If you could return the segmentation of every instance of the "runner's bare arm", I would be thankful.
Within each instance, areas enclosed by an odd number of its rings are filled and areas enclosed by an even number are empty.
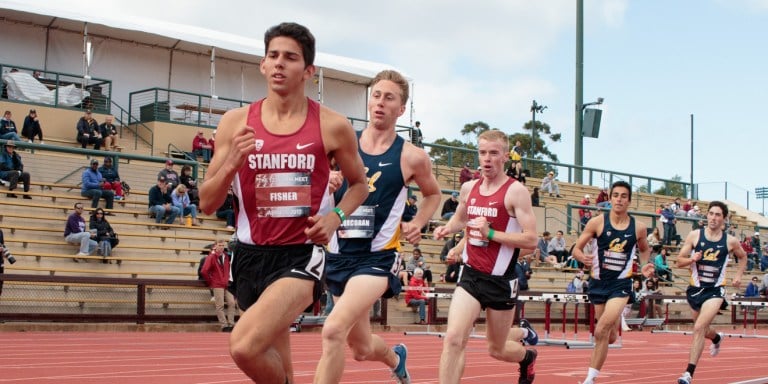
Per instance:
[[[639,259],[640,265],[644,265],[648,263],[650,259],[650,248],[647,241],[647,229],[645,224],[636,221],[636,230],[637,244],[639,251]]]
[[[733,279],[732,285],[737,288],[741,287],[741,282],[742,276],[746,269],[747,263],[747,257],[746,253],[741,246],[740,243],[736,237],[728,235],[728,248],[731,249],[738,262],[738,268],[736,273]]]
[[[694,262],[698,261],[701,257],[701,251],[691,256],[691,251],[692,251],[696,242],[698,241],[700,230],[693,230],[687,235],[684,243],[677,257],[676,262],[677,267],[687,267]]]
[[[587,267],[591,267],[593,260],[591,255],[587,255],[583,252],[584,248],[591,239],[597,236],[598,230],[602,231],[604,216],[600,215],[589,220],[586,225],[573,248],[572,255],[576,260],[582,263]]]
[[[368,188],[363,163],[358,152],[356,136],[352,127],[346,118],[322,106],[321,115],[322,137],[327,153],[334,158],[348,184],[348,189],[337,206],[345,215],[350,215],[366,198],[368,194]],[[304,232],[310,240],[317,244],[327,244],[333,233],[341,223],[341,218],[333,212],[324,216],[317,215],[308,219],[308,227]]]
[[[228,189],[232,182],[237,171],[244,163],[248,154],[253,147],[255,139],[252,128],[246,126],[247,106],[226,112],[217,128],[216,150],[206,173],[205,181],[199,188],[201,210],[207,214],[211,214],[219,208],[226,197]]]
[[[401,224],[401,230],[407,241],[413,244],[417,244],[421,238],[420,229],[427,224],[440,204],[440,187],[432,172],[432,165],[428,156],[425,151],[409,143],[405,143],[403,150],[403,161],[400,163],[405,163],[406,167],[403,169],[406,185],[413,181],[418,185],[423,197],[423,201],[420,206],[415,217],[409,222]]]
[[[468,220],[467,211],[466,200],[473,186],[479,180],[473,180],[464,183],[461,187],[458,205],[454,215],[451,218],[446,225],[437,227],[434,231],[434,238],[440,240],[453,233],[455,233],[465,228]]]

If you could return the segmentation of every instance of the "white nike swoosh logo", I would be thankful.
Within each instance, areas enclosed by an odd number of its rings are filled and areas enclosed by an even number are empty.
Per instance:
[[[492,206],[498,203],[496,202],[489,202],[490,203],[487,205]]]
[[[391,163],[385,163],[379,162],[378,165],[379,167],[383,167],[393,164]]]
[[[296,148],[297,150],[301,150],[306,148],[314,144],[313,141],[312,143],[304,144],[304,145],[297,143]]]
[[[625,234],[624,237],[627,238],[633,236],[630,234]]]

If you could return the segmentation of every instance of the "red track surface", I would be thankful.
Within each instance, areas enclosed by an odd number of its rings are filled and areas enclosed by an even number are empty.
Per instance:
[[[22,332],[2,334],[2,350],[0,354],[0,383],[82,384],[99,383],[131,384],[160,383],[166,384],[189,383],[250,383],[233,363],[228,354],[226,333],[82,333]],[[632,332],[624,336],[622,349],[611,349],[598,383],[674,383],[686,366],[691,336]],[[706,346],[695,375],[695,384],[718,384],[768,378],[768,365],[763,362],[768,339],[725,338],[720,355],[715,358],[710,357]],[[559,346],[539,346],[536,383],[574,383],[584,378],[592,350],[569,350]],[[436,383],[442,339],[434,336],[408,336],[391,333],[382,335],[389,344],[404,342],[409,348],[408,366],[414,383]],[[484,340],[471,339],[467,348],[466,367],[462,383],[517,383],[517,365],[499,362],[487,356]],[[311,383],[320,351],[320,333],[293,333],[292,344],[296,383]],[[343,383],[391,383],[389,370],[380,363],[361,363],[353,361],[348,353]]]

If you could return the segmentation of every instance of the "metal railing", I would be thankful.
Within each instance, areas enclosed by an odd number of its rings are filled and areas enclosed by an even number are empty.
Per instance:
[[[90,109],[97,113],[109,113],[112,97],[112,81],[107,79],[89,78],[79,75],[44,70],[37,68],[19,66],[0,63],[0,71],[3,75],[2,92],[2,97],[12,101],[64,108],[83,109]]]
[[[119,134],[121,138],[123,133],[122,131],[124,128],[130,131],[134,134],[133,150],[137,150],[139,140],[150,147],[150,155],[154,155],[154,133],[152,129],[142,122],[138,122],[138,118],[136,116],[132,116],[129,111],[113,101],[112,100],[110,113],[113,115],[120,128]],[[133,120],[133,124],[129,123]]]
[[[213,97],[206,95],[183,91],[160,88],[150,88],[129,93],[129,111],[131,116],[138,116],[138,120],[131,118],[130,123],[154,121],[161,121],[208,127],[216,127],[224,113],[229,110],[251,104],[250,102],[236,99]]]

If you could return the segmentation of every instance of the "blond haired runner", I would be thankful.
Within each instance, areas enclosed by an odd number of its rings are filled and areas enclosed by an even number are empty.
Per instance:
[[[465,359],[464,352],[473,324],[482,310],[486,308],[487,340],[490,355],[498,360],[520,364],[519,384],[533,383],[535,375],[535,360],[538,353],[533,349],[526,350],[517,340],[508,340],[513,321],[518,289],[515,268],[521,250],[534,250],[537,244],[536,223],[529,194],[525,186],[504,174],[504,164],[508,157],[509,147],[507,135],[497,130],[488,130],[479,135],[479,159],[481,167],[481,178],[464,183],[461,188],[457,210],[446,225],[436,228],[434,232],[435,238],[441,239],[465,229],[467,239],[463,254],[464,265],[450,304],[447,329],[440,361],[439,379],[442,384],[459,383],[463,373]]]
[[[420,229],[428,223],[440,203],[440,188],[432,172],[431,162],[426,152],[401,138],[395,131],[396,120],[404,113],[409,94],[408,81],[396,71],[386,70],[379,73],[372,82],[368,110],[371,119],[368,125],[359,135],[359,151],[367,171],[369,196],[339,229],[329,247],[326,269],[326,282],[334,298],[334,306],[323,327],[323,352],[315,374],[314,383],[339,383],[344,369],[345,344],[349,346],[358,361],[381,361],[391,369],[394,377],[400,383],[410,383],[410,376],[406,368],[407,349],[402,343],[390,349],[380,337],[371,333],[369,314],[370,308],[381,297],[387,298],[400,293],[401,285],[397,275],[397,268],[400,264],[400,238],[402,234],[411,244],[418,244],[421,237]],[[421,207],[411,221],[400,223],[410,182],[415,182],[424,197]],[[334,193],[337,200],[346,192],[346,184]]]

